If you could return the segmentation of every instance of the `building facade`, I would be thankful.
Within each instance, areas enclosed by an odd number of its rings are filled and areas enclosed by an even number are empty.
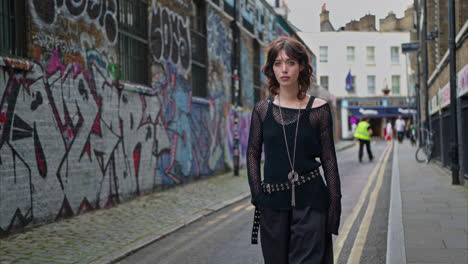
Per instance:
[[[59,1],[7,0],[0,5],[0,190],[0,235],[7,234],[16,229],[40,224],[110,206],[143,194],[171,186],[182,184],[231,169],[234,165],[235,141],[239,142],[240,165],[244,167],[251,110],[257,100],[265,96],[265,80],[260,71],[267,43],[282,35],[294,35],[294,30],[263,0],[236,1],[232,0],[153,0]],[[235,101],[236,90],[238,86],[239,101]],[[233,22],[236,26],[238,34],[233,33]],[[232,46],[236,37],[237,50]],[[233,67],[239,67],[236,76]]]
[[[395,119],[399,115],[412,118],[416,110],[413,98],[408,98],[414,94],[414,85],[413,78],[408,78],[409,68],[408,58],[401,52],[401,44],[410,41],[410,32],[389,32],[367,31],[374,28],[373,23],[368,21],[375,16],[367,15],[360,22],[350,23],[347,26],[350,30],[329,31],[325,32],[299,33],[301,37],[318,57],[317,62],[317,83],[337,97],[339,118],[341,122],[339,127],[341,139],[350,139],[353,135],[353,123],[363,116],[369,116],[376,135],[383,135],[383,128],[387,121]],[[361,32],[361,27],[367,30]]]
[[[418,17],[422,18],[418,21],[427,23],[426,37],[424,42],[423,33],[423,23],[419,23],[419,35],[415,37],[421,47],[421,81],[420,90],[422,121],[429,125],[429,130],[433,132],[435,145],[433,154],[433,158],[438,161],[443,167],[452,168],[453,163],[452,155],[455,154],[456,165],[455,170],[459,172],[459,182],[468,184],[468,141],[466,137],[468,130],[468,42],[466,38],[468,31],[468,0],[454,1],[454,16],[453,21],[450,20],[448,5],[449,0],[419,1]],[[456,77],[455,83],[457,108],[455,112],[451,111],[452,100],[451,99],[450,74],[449,27],[451,22],[454,26],[455,58],[455,68],[454,73]],[[458,138],[455,144],[453,133],[452,118],[455,114]],[[424,78],[424,66],[427,70],[427,76]],[[427,52],[427,59],[423,56],[425,48]],[[424,13],[424,3],[427,9]]]

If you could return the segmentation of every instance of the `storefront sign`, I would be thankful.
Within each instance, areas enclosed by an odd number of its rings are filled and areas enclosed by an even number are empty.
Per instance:
[[[381,105],[381,101],[379,100],[364,100],[362,101],[349,101],[349,106],[379,106]]]
[[[435,95],[431,98],[430,108],[429,111],[431,115],[438,111],[439,107],[438,109],[438,101],[437,94]]]
[[[414,52],[419,51],[419,42],[411,42],[407,43],[402,43],[401,48],[402,46],[402,52],[405,53],[410,52]]]
[[[438,106],[436,110],[440,113],[438,114],[441,114],[442,104],[442,90],[439,88],[437,92],[437,106]]]
[[[341,102],[341,108],[358,108],[379,107],[388,107],[386,106],[395,107],[401,106],[406,107],[413,107],[415,103],[415,98],[380,98],[374,99],[343,99]]]
[[[467,64],[457,73],[457,77],[458,85],[457,84],[458,91],[458,95],[459,97],[464,95],[468,93],[468,64]]]
[[[376,117],[396,117],[400,115],[405,116],[411,116],[416,114],[417,113],[416,109],[412,108],[404,107],[389,107],[385,108],[353,108],[348,109],[350,112],[351,116],[357,117],[366,116],[373,118]]]
[[[441,108],[443,108],[449,105],[450,103],[450,83],[447,83],[441,90]]]

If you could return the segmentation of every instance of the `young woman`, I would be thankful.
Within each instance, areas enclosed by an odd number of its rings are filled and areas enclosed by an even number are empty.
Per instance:
[[[252,113],[247,155],[248,178],[252,196],[252,203],[256,206],[252,239],[252,243],[256,244],[259,227],[263,256],[266,264],[333,263],[332,239],[331,234],[338,234],[341,211],[341,199],[340,182],[333,138],[332,119],[330,108],[325,101],[306,94],[312,75],[312,69],[307,52],[303,45],[295,39],[287,37],[280,37],[271,43],[268,50],[267,60],[262,70],[266,76],[271,97],[256,104]],[[260,168],[262,145],[264,149],[265,159],[262,182]],[[323,180],[319,169],[322,165],[326,186]]]

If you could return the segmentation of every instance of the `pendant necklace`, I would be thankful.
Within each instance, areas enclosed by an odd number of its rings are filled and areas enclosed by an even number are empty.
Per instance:
[[[283,129],[283,133],[289,162],[291,167],[291,170],[288,175],[288,179],[291,183],[292,191],[291,203],[292,207],[295,207],[295,183],[299,181],[299,176],[294,167],[295,163],[296,147],[298,128],[300,115],[301,107],[301,102],[299,102],[299,107],[296,127],[294,141],[294,147],[293,158],[291,161],[291,156],[289,152],[289,148],[284,124],[280,103],[280,97],[278,94],[278,102],[280,115],[281,123]]]

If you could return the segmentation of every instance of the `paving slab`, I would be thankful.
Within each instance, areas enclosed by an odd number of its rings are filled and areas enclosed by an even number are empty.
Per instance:
[[[404,143],[398,145],[398,154],[402,208],[402,221],[404,229],[404,239],[406,255],[406,263],[468,263],[468,189],[461,185],[452,185],[449,172],[436,163],[423,164],[415,162],[414,155],[416,148]]]

